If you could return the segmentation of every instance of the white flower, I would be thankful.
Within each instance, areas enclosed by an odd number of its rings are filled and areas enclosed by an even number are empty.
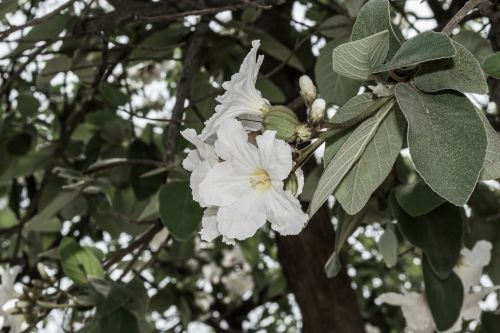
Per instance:
[[[216,221],[217,225],[210,227],[211,232],[217,231],[222,235],[227,237],[241,240],[252,236],[268,220],[274,230],[285,235],[296,234],[301,231],[308,217],[301,209],[299,201],[290,192],[283,190],[283,180],[287,178],[292,168],[292,161],[291,148],[285,141],[276,139],[274,131],[267,131],[256,137],[257,147],[247,141],[247,135],[241,124],[235,120],[228,120],[222,124],[217,132],[218,139],[215,143],[215,150],[217,154],[223,161],[213,166],[199,186],[200,197],[210,206],[217,206]]]
[[[218,158],[214,150],[214,146],[206,143],[199,137],[194,129],[187,129],[181,132],[181,134],[185,139],[194,145],[196,149],[189,152],[188,156],[184,159],[182,164],[183,168],[191,172],[190,181],[190,186],[192,191],[193,199],[199,203],[202,207],[206,207],[206,204],[199,195],[199,186],[201,182],[205,177],[212,166],[218,162]]]
[[[241,296],[254,288],[254,283],[252,278],[250,275],[240,272],[236,272],[234,271],[225,276],[222,278],[222,282],[228,291],[238,296]]]
[[[210,294],[202,292],[198,293],[196,293],[195,298],[195,303],[203,312],[207,312],[215,301],[214,297]]]
[[[243,253],[240,246],[234,246],[236,247],[226,250],[223,251],[223,258],[221,262],[222,266],[225,267],[233,267],[236,265],[240,264],[244,264],[246,261]]]
[[[491,243],[484,241],[477,242],[472,250],[465,248],[461,251],[462,257],[460,262],[455,266],[454,270],[461,280],[464,287],[464,299],[460,315],[454,325],[443,333],[447,333],[460,332],[462,328],[462,321],[478,320],[481,314],[481,310],[479,306],[479,302],[490,293],[496,290],[500,289],[500,286],[484,288],[477,292],[470,292],[470,287],[478,284],[484,267],[488,264],[491,258]],[[413,292],[403,292],[403,294],[391,293],[382,294],[378,299],[382,302],[397,306],[401,306],[403,314],[406,320],[407,326],[413,333],[428,333],[435,332],[436,327],[427,303],[423,295]]]
[[[213,138],[219,127],[225,120],[239,117],[244,121],[244,125],[250,129],[257,130],[261,128],[261,119],[270,106],[269,102],[264,98],[255,86],[259,70],[263,60],[262,55],[257,58],[257,51],[260,44],[259,40],[252,41],[252,48],[241,64],[239,72],[233,75],[230,81],[223,82],[222,87],[227,91],[222,95],[217,97],[216,101],[220,103],[215,109],[215,114],[205,122],[205,127],[202,132],[201,137],[205,140]]]
[[[15,280],[21,269],[20,265],[10,268],[5,268],[0,266],[0,274],[1,278],[0,291],[0,315],[4,320],[3,325],[10,327],[9,333],[16,333],[21,332],[21,327],[24,321],[24,316],[19,314],[12,314],[13,310],[13,306],[17,303],[17,299],[19,296],[14,289]]]
[[[221,275],[223,273],[221,268],[214,263],[210,263],[205,265],[202,267],[202,274],[205,279],[211,282],[216,284],[219,283]]]
[[[385,293],[379,296],[379,300],[384,303],[401,307],[408,328],[411,332],[418,333],[432,333],[435,329],[435,325],[431,314],[423,295],[413,292],[408,292],[404,291],[403,294],[393,293]]]

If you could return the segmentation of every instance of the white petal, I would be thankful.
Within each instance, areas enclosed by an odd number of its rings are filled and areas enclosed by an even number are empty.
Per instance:
[[[239,169],[228,162],[221,162],[212,167],[204,179],[199,186],[199,193],[203,202],[209,205],[218,206],[230,205],[239,200],[247,192],[253,190],[250,185],[249,178],[247,171]]]
[[[454,269],[455,273],[461,278],[465,292],[469,291],[470,287],[478,284],[484,267],[491,261],[491,252],[492,246],[490,242],[483,240],[476,243],[472,250],[465,248],[461,250],[462,257],[458,265]]]
[[[403,294],[391,293],[386,293],[379,296],[379,300],[384,303],[399,306],[401,306],[408,328],[412,331],[421,333],[434,332],[435,325],[432,316],[423,296],[420,294],[413,292]]]
[[[183,160],[182,165],[184,169],[191,172],[197,168],[203,160],[200,155],[198,151],[199,150],[192,150],[188,153],[187,157]]]
[[[208,206],[207,204],[200,195],[200,185],[206,177],[211,169],[214,165],[216,164],[207,160],[200,163],[193,171],[190,177],[190,187],[192,191],[192,195],[194,200],[199,203],[202,208]]]
[[[215,207],[210,207],[204,210],[204,214],[202,218],[202,227],[200,231],[200,235],[202,240],[207,241],[212,241],[220,235],[217,226],[217,213],[218,209]]]
[[[266,198],[266,208],[267,218],[271,224],[271,227],[276,231],[283,235],[296,235],[303,229],[308,218],[308,215],[303,212],[298,199],[289,192],[282,189],[283,184],[273,184]]]
[[[226,237],[241,240],[245,239],[254,235],[258,229],[264,225],[266,221],[266,216],[264,206],[264,196],[260,193],[258,191],[252,190],[236,202],[228,206],[220,207],[217,216],[219,232]]]
[[[203,160],[218,160],[214,150],[214,146],[203,141],[194,129],[187,129],[183,131],[182,130],[181,134],[184,138],[195,146],[200,158]]]
[[[205,127],[202,132],[202,138],[206,139],[215,134],[218,128],[225,120],[242,116],[243,119],[245,115],[255,115],[262,116],[261,108],[265,107],[270,104],[266,99],[262,98],[261,92],[256,89],[255,85],[259,70],[263,60],[263,56],[257,57],[257,52],[260,42],[258,41],[252,41],[252,48],[243,61],[240,68],[239,72],[233,75],[230,81],[224,82],[222,86],[226,91],[223,95],[217,97],[216,99],[220,104],[216,106],[216,113],[209,119],[205,123]]]
[[[283,180],[288,177],[292,168],[292,154],[290,146],[284,141],[275,138],[275,131],[265,131],[263,134],[256,137],[260,158],[260,164],[268,173],[271,177],[272,180]]]
[[[259,157],[257,147],[248,142],[248,136],[241,123],[233,119],[231,119],[226,121],[222,124],[217,132],[217,140],[215,143],[215,150],[218,156],[227,161],[240,164],[240,165],[246,167],[248,172],[256,168],[259,164]]]

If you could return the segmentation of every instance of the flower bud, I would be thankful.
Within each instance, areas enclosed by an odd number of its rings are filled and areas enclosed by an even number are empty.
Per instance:
[[[49,278],[49,276],[46,269],[46,266],[40,262],[37,265],[37,269],[39,273],[42,280],[48,280]]]
[[[315,126],[320,125],[323,120],[325,115],[326,103],[324,99],[320,98],[317,99],[313,101],[309,115],[309,120],[312,125]]]
[[[263,120],[263,130],[269,130],[276,131],[276,137],[284,140],[288,142],[292,142],[296,140],[295,129],[299,123],[299,119],[293,111],[288,108],[284,106],[279,105],[277,106],[272,106],[266,115]]]
[[[299,78],[300,94],[304,100],[307,106],[310,106],[316,98],[317,96],[317,90],[313,82],[308,75],[304,75]]]
[[[299,141],[307,141],[311,139],[313,135],[314,131],[314,129],[308,124],[304,123],[299,125],[298,125],[295,130],[295,133]]]

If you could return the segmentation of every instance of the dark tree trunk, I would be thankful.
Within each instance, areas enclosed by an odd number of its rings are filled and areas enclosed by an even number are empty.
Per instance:
[[[330,279],[326,277],[323,267],[333,250],[335,236],[328,211],[324,206],[315,215],[304,230],[298,236],[278,236],[279,258],[292,291],[295,296],[302,313],[304,332],[309,333],[359,333],[364,332],[364,327],[357,302],[356,296],[350,285],[350,280],[345,271],[341,271],[337,277]]]

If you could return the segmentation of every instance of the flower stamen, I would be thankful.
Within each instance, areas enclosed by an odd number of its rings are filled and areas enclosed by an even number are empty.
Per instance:
[[[259,191],[268,191],[271,186],[271,182],[269,174],[263,169],[261,168],[255,168],[250,174],[250,183],[252,187]]]

